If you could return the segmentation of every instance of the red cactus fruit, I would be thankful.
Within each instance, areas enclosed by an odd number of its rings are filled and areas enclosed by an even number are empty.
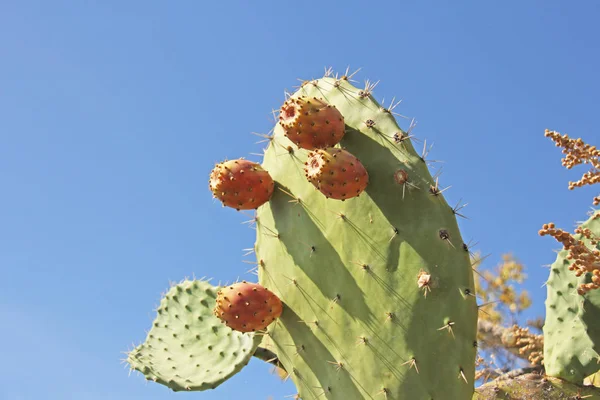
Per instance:
[[[273,293],[259,284],[242,281],[242,282],[221,288],[217,293],[217,298],[214,313],[221,321],[234,330],[242,332],[248,332],[260,330],[265,328],[281,315],[283,307],[282,303],[278,297]]]
[[[242,159],[221,162],[217,164],[210,174],[209,187],[215,197],[219,199],[226,206],[240,210],[255,209],[259,207],[270,199],[274,190],[274,182],[270,175],[260,164]]]
[[[359,196],[367,186],[369,181],[369,177],[365,168],[359,160],[349,152],[345,150],[337,148],[328,148],[326,149],[320,149],[310,152],[309,156],[304,168],[307,179],[320,191],[327,197],[344,201],[346,199]]]
[[[331,147],[340,142],[345,133],[345,127],[344,118],[338,109],[333,105],[328,104],[324,100],[313,97],[302,96],[298,98],[288,98],[280,109],[279,118],[279,123],[283,128],[287,137],[299,147],[310,150]]]

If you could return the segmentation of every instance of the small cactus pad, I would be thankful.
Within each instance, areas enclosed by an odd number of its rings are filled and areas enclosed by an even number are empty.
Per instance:
[[[564,249],[559,252],[555,262],[551,265],[549,278],[547,284],[546,316],[544,327],[544,363],[547,374],[580,384],[583,382],[584,378],[600,370],[600,289],[593,289],[584,294],[578,294],[578,289],[581,284],[589,284],[592,280],[592,273],[583,274],[579,277],[568,267],[573,263],[569,258],[569,251]],[[600,238],[600,209],[580,227],[584,229],[588,229],[595,238]],[[594,244],[582,234],[572,236],[577,240],[583,242],[590,251],[600,250],[600,244]]]
[[[274,183],[269,173],[262,168],[260,164],[244,159],[238,159],[220,163],[215,166],[210,175],[209,187],[215,197],[222,201],[223,205],[240,210],[256,209],[269,200],[272,195],[274,188]]]
[[[311,164],[309,149],[287,150],[293,145],[281,124],[276,124],[262,163],[276,182],[276,188],[270,201],[256,211],[256,252],[258,263],[259,283],[273,291],[285,304],[281,317],[267,328],[279,359],[295,384],[302,399],[355,400],[470,400],[474,392],[477,322],[478,311],[470,256],[463,243],[456,218],[457,210],[447,203],[437,180],[429,173],[427,156],[416,152],[407,133],[402,132],[393,115],[393,106],[383,107],[372,98],[370,85],[361,91],[346,79],[327,76],[303,85],[289,100],[318,97],[339,110],[345,121],[345,135],[334,148],[312,152],[331,162],[324,166],[337,184],[344,173],[358,178],[360,195],[341,201],[332,193],[318,191],[310,181],[311,169],[319,170],[319,163]],[[365,172],[349,168],[350,155],[357,158]],[[341,164],[331,156],[344,153]]]
[[[151,380],[164,385],[175,391],[201,391],[215,388],[242,369],[250,360],[262,338],[252,333],[236,332],[222,324],[213,312],[217,289],[206,281],[186,280],[170,289],[161,300],[156,317],[144,343],[138,346],[128,354],[127,360],[131,368],[144,374],[147,380]]]
[[[358,159],[353,155],[347,151],[339,148],[330,148],[326,149],[320,149],[309,153],[304,169],[307,179],[320,191],[327,197],[334,199],[343,200],[354,197],[359,196],[367,186],[369,179],[367,171]]]
[[[331,147],[339,143],[345,133],[344,117],[336,107],[325,102],[322,98],[301,96],[286,100],[280,110],[279,121],[285,132],[285,136],[299,147],[305,149],[314,149]]]
[[[242,332],[252,332],[264,329],[280,316],[282,311],[282,303],[272,292],[258,284],[245,281],[223,287],[218,291],[217,296],[216,305],[214,311],[215,315],[231,329]]]

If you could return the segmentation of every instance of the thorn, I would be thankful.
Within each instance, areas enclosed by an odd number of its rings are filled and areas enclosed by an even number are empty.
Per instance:
[[[278,123],[278,118],[277,114],[279,113],[279,110],[273,109],[272,108],[271,112],[273,119],[275,123]]]
[[[265,235],[274,237],[280,239],[280,234],[275,233],[274,231],[269,228],[265,226],[262,226],[271,234],[266,234],[265,232]]]
[[[297,78],[297,81],[301,82],[300,85],[294,86],[292,86],[296,89],[300,89],[304,87],[305,85],[309,83],[309,81],[299,78]]]
[[[290,284],[292,284],[297,287],[298,287],[298,283],[296,279],[294,278],[290,278],[284,275],[282,275],[282,276],[290,281]]]
[[[452,328],[452,327],[455,323],[451,321],[450,320],[447,324],[442,327],[436,330],[440,331],[446,329],[451,333],[454,338],[455,338]]]
[[[482,309],[482,308],[492,304],[500,302],[500,300],[494,300],[496,301],[491,301],[477,306],[479,311],[483,312],[489,315],[487,312]]]
[[[368,273],[371,272],[371,268],[368,264],[361,262],[357,262],[353,261],[352,263],[359,266],[362,270]]]
[[[333,69],[330,65],[330,67],[324,67],[325,70],[324,75],[325,78],[330,77],[333,75]]]
[[[333,211],[331,210],[327,210],[337,215],[337,217],[344,221],[347,221],[347,219],[346,215],[340,212]]]
[[[391,243],[392,239],[393,240],[397,235],[398,237],[399,231],[396,227],[393,227],[393,233],[394,231],[393,235],[388,242],[388,244]]]
[[[341,298],[339,294],[335,294],[337,295],[332,299],[330,303],[331,303],[330,309],[332,309],[334,304],[336,304]]]
[[[478,244],[478,242],[471,244],[472,240],[472,238],[468,243],[464,244],[463,245],[463,249],[468,252],[471,257],[474,257],[474,253],[470,249]]]
[[[270,142],[274,140],[274,138],[272,134],[270,135],[260,133],[252,132],[250,133],[263,138],[266,140],[263,140],[256,142],[256,144],[266,142]],[[272,133],[273,129],[269,132]]]
[[[468,203],[466,203],[462,205],[459,206],[459,205],[462,200],[462,197],[458,202],[456,206],[453,209],[452,207],[452,212],[456,215],[461,217],[465,219],[469,219],[469,218],[462,214],[457,211],[459,211],[468,205]]]
[[[428,165],[431,163],[438,162],[443,162],[439,160],[426,160],[426,158],[431,150],[432,146],[433,148],[433,143],[427,151],[426,146],[426,140],[424,140],[424,146],[423,151],[420,157],[420,159]]]
[[[448,231],[444,229],[440,229],[442,230],[439,230],[439,235],[440,239],[441,239],[448,242],[454,249],[455,247],[450,240],[450,237]]]
[[[460,368],[459,373],[458,379],[459,378],[463,377],[462,378],[465,382],[465,383],[469,384],[468,383],[467,379],[462,368]]]
[[[400,114],[393,111],[402,101],[403,100],[399,100],[396,104],[394,104],[395,98],[396,97],[394,97],[391,102],[390,106],[388,108],[384,108],[383,106],[384,100],[382,102],[382,106],[380,109],[385,112],[398,116],[402,118],[408,119],[409,118],[405,116]]]
[[[362,69],[361,67],[349,75],[349,69],[350,67],[348,66],[345,73],[341,78],[342,80],[346,80],[352,82],[356,82],[356,81],[351,79],[354,75]]]
[[[371,80],[365,80],[365,88],[358,93],[359,97],[361,98],[365,98],[370,96],[375,88],[379,83],[379,81],[375,82],[374,84],[369,81]]]
[[[473,261],[471,264],[471,268],[472,267],[477,264],[480,264],[482,262],[492,254],[490,253],[485,256]]]
[[[411,122],[407,131],[406,130],[406,134],[410,136],[410,134],[415,127],[416,127],[417,123],[415,119],[413,118],[411,121]]]
[[[362,344],[363,345],[367,345],[368,343],[368,338],[364,336],[360,336],[358,339],[356,346],[357,347]]]
[[[293,200],[288,201],[296,204],[300,204],[301,203],[301,199],[295,196],[282,188],[278,186],[278,189],[284,193],[292,198]]]
[[[242,224],[248,224],[252,225],[254,223],[258,222],[258,216],[257,218],[256,216],[251,219],[247,221],[243,221]]]
[[[428,151],[426,148],[426,144],[427,142],[428,141],[424,140],[424,144],[422,153],[420,157],[423,162],[425,162],[425,159],[427,155],[428,155],[430,151],[433,146],[433,143],[430,147]]]
[[[413,367],[414,367],[417,372],[418,373],[419,373],[416,361],[416,360],[414,357],[412,358],[406,362],[400,365],[402,365],[403,366],[407,364],[411,364],[410,365],[409,369]]]
[[[342,362],[338,362],[326,361],[331,364],[336,365],[336,371],[338,371],[343,368],[344,364]]]
[[[435,180],[435,185],[431,185],[430,188],[430,193],[433,195],[437,196],[441,194],[445,191],[451,187],[452,186],[449,186],[441,190],[439,188],[439,177],[436,177]]]

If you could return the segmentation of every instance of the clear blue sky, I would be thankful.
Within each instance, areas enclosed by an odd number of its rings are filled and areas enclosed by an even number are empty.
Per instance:
[[[444,160],[441,182],[450,203],[465,199],[470,220],[460,222],[465,238],[480,242],[476,249],[493,255],[484,264],[493,268],[504,252],[512,252],[526,264],[534,305],[525,318],[544,314],[546,270],[540,266],[553,261],[555,241],[536,235],[542,223],[552,221],[569,229],[589,211],[593,189],[567,191],[567,181],[577,179],[584,170],[566,171],[560,164],[561,153],[543,134],[547,127],[599,144],[598,119],[600,96],[598,44],[600,5],[597,1],[427,2],[286,2],[112,1],[55,1],[0,1],[0,399],[92,400],[147,399],[281,399],[295,392],[291,383],[282,384],[261,361],[253,361],[244,371],[214,392],[176,394],[127,371],[120,362],[124,351],[144,339],[161,295],[169,283],[193,274],[223,281],[247,278],[242,249],[253,246],[255,232],[240,224],[246,217],[213,202],[206,182],[214,162],[261,151],[253,132],[268,132],[272,125],[270,111],[283,101],[284,89],[293,90],[298,78],[319,77],[326,65],[340,71],[362,67],[357,79],[382,80],[374,94],[379,99],[404,98],[399,112],[417,119],[416,137],[435,143],[430,157]]]

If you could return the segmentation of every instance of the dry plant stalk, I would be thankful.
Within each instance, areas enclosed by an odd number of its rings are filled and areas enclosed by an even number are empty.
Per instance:
[[[515,325],[506,330],[503,342],[508,346],[514,347],[518,348],[519,353],[528,359],[532,365],[542,365],[543,361],[543,335],[538,335],[530,333],[528,328],[522,328],[517,325]]]
[[[561,135],[560,133],[546,129],[545,136],[550,138],[555,142],[556,146],[563,148],[562,153],[566,155],[561,160],[563,166],[569,169],[582,164],[591,164],[591,169],[584,174],[580,180],[573,182],[569,181],[569,190],[579,187],[600,183],[600,151],[594,146],[589,145],[583,142],[581,138],[576,139],[570,138],[567,134]],[[600,205],[600,195],[593,197],[593,203],[595,206]]]
[[[554,223],[549,223],[544,225],[538,233],[542,236],[548,235],[553,237],[562,244],[564,249],[569,251],[567,258],[573,262],[568,269],[575,272],[578,277],[588,272],[592,274],[592,283],[582,284],[578,287],[578,292],[581,296],[591,290],[600,288],[600,250],[591,250],[581,241],[573,237],[569,232],[556,228]],[[590,170],[583,174],[580,180],[573,182],[569,181],[569,189],[600,183],[600,151],[594,146],[586,144],[581,138],[575,139],[571,138],[566,134],[562,135],[558,132],[545,129],[545,136],[550,138],[554,141],[556,146],[563,148],[562,153],[566,155],[561,159],[562,165],[568,169],[584,164],[591,164]],[[575,234],[580,234],[589,240],[594,247],[600,240],[588,229],[583,229],[579,227],[575,230]],[[596,206],[600,204],[600,195],[593,198],[593,204]]]
[[[569,251],[567,258],[572,261],[569,270],[574,271],[577,277],[589,272],[592,273],[592,282],[586,284],[582,283],[578,288],[578,293],[581,295],[591,290],[600,288],[600,250],[591,250],[581,241],[576,239],[569,233],[561,229],[556,228],[552,222],[548,224],[544,224],[542,228],[538,233],[542,236],[549,235],[553,237],[563,245],[564,249]],[[590,240],[593,247],[598,243],[600,239],[594,236],[591,230],[578,227],[574,230],[576,234],[580,234]]]

